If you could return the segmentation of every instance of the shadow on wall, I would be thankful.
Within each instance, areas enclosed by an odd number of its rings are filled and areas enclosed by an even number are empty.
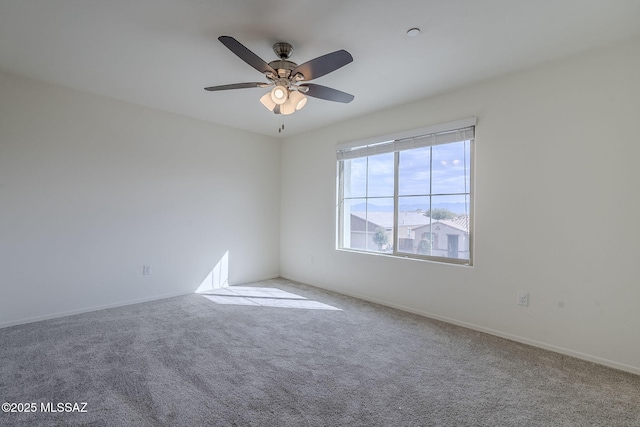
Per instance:
[[[195,293],[204,293],[229,286],[228,278],[229,276],[228,272],[229,260],[229,253],[227,250],[222,257],[218,261],[211,271],[196,290]]]

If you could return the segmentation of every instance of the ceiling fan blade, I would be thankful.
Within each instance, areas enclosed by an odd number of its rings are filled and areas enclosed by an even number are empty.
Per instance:
[[[338,69],[348,64],[353,61],[353,57],[346,50],[340,50],[316,58],[300,65],[293,69],[291,73],[293,77],[296,73],[301,73],[306,81],[318,78]]]
[[[334,89],[320,85],[308,83],[310,84],[301,84],[300,87],[307,87],[309,91],[305,92],[304,91],[305,95],[317,98],[336,102],[347,103],[351,102],[354,98],[354,95]]]
[[[254,68],[262,73],[272,73],[277,75],[277,72],[263,60],[231,36],[221,36],[217,39],[222,43],[242,60]]]
[[[210,91],[217,91],[234,89],[253,88],[257,87],[268,86],[269,85],[265,83],[255,82],[249,83],[241,83],[224,85],[208,87],[204,88],[205,90]]]

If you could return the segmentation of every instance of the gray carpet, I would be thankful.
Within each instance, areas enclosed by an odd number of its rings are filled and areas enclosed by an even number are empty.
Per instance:
[[[83,425],[109,426],[640,426],[640,377],[488,335],[277,278],[253,285],[278,288],[342,310],[330,310],[218,304],[197,294],[0,329],[0,401],[5,402],[34,402],[38,408],[36,413],[0,413],[0,425],[57,426]],[[41,404],[86,402],[86,412],[42,413]]]

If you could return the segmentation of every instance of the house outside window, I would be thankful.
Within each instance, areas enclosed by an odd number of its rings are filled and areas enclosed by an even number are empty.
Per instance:
[[[339,145],[337,151],[339,180],[338,185],[338,249],[377,253],[400,257],[422,259],[472,265],[472,170],[476,119],[472,118],[404,133],[394,137],[383,137],[362,142]]]

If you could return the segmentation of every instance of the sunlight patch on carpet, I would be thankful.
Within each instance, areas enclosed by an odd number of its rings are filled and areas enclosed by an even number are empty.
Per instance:
[[[326,310],[342,310],[337,308],[317,301],[313,301],[301,296],[275,288],[269,288],[238,286],[232,286],[213,290],[201,294],[206,298],[218,304],[229,305],[261,306],[283,308],[313,309]]]

